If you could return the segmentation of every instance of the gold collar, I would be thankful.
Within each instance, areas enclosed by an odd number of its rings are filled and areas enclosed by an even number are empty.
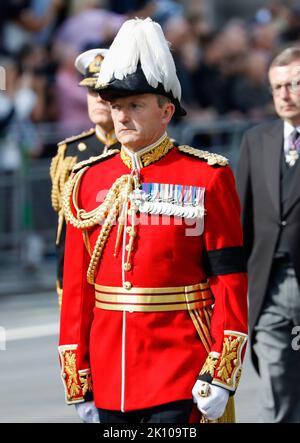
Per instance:
[[[168,134],[164,134],[157,142],[141,150],[136,152],[132,152],[123,146],[122,145],[121,152],[121,158],[124,164],[130,169],[139,169],[143,167],[147,166],[159,160],[163,157],[173,148],[173,144],[167,135]]]
[[[99,140],[107,146],[110,146],[116,143],[117,141],[117,139],[114,130],[111,130],[111,131],[107,133],[102,130],[98,127],[96,125],[96,135]]]

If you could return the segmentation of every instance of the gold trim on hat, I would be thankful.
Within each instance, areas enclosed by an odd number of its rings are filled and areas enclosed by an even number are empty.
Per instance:
[[[88,87],[95,88],[97,80],[97,77],[87,77],[83,79],[79,82],[80,87],[81,86],[85,86]]]

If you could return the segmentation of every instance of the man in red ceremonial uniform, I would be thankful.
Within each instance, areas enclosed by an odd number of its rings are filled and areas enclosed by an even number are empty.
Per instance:
[[[175,147],[165,131],[174,113],[179,116],[186,114],[180,104],[180,86],[171,54],[159,25],[150,19],[142,20],[134,19],[124,23],[105,58],[98,81],[99,92],[102,98],[110,102],[116,135],[122,145],[121,152],[113,149],[98,157],[76,165],[66,187],[64,198],[64,213],[68,221],[59,349],[67,403],[88,402],[99,411],[100,422],[109,423],[157,423],[184,423],[192,420],[193,402],[206,420],[231,420],[227,414],[240,377],[247,335],[247,279],[243,258],[239,203],[232,172],[224,157],[184,146]]]

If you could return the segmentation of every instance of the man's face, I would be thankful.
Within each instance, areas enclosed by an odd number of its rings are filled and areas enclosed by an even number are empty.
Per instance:
[[[109,103],[105,101],[101,98],[97,92],[90,88],[88,88],[87,99],[89,119],[96,125],[99,125],[102,129],[108,132],[113,129],[113,123]]]
[[[168,124],[172,117],[174,110],[174,105],[171,103],[166,103],[159,107],[156,94],[144,94],[140,95],[135,95],[127,97],[115,99],[111,101],[111,113],[114,124],[116,136],[120,143],[133,151],[137,151],[152,144],[162,136],[165,131]]]
[[[270,69],[269,76],[270,83],[273,93],[273,97],[276,113],[283,119],[295,126],[300,125],[300,59],[299,61],[295,61],[286,66],[275,66]]]

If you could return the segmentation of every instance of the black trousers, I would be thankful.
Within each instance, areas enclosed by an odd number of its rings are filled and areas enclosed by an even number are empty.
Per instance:
[[[125,412],[103,409],[98,408],[100,423],[188,423],[193,406],[193,400],[182,400],[153,407],[134,411]]]

